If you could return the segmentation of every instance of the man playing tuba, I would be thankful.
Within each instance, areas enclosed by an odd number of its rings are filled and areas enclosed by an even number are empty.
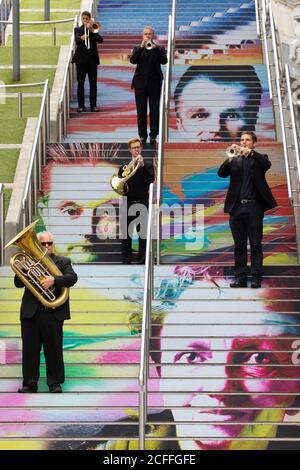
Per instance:
[[[16,287],[25,289],[22,301],[20,314],[21,322],[23,387],[18,390],[19,393],[36,393],[38,389],[39,372],[40,364],[40,352],[43,345],[44,354],[46,363],[47,384],[51,393],[62,393],[61,385],[64,381],[63,338],[63,324],[65,319],[70,319],[69,297],[62,305],[52,308],[46,308],[38,299],[24,284],[15,274],[14,282]],[[53,237],[50,232],[39,232],[37,237],[42,247],[47,248],[47,254],[62,273],[56,276],[48,275],[40,282],[42,288],[48,290],[53,288],[56,296],[59,297],[61,288],[73,286],[77,281],[77,276],[72,267],[70,260],[65,257],[61,257],[54,254]]]

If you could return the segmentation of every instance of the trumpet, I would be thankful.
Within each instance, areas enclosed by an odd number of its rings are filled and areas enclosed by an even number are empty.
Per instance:
[[[236,157],[241,154],[241,147],[236,144],[233,144],[228,147],[227,147],[226,151],[226,155],[228,158],[232,158]]]
[[[151,50],[156,47],[156,44],[152,41],[151,40],[149,41],[145,44],[145,48],[148,50]]]
[[[236,145],[238,144],[232,144],[231,146],[227,147],[226,151],[226,155],[228,158],[232,158],[240,156],[244,156],[246,157],[252,153],[252,150],[247,147]]]

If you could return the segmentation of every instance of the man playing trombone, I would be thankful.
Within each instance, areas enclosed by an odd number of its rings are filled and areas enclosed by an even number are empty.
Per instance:
[[[75,28],[74,33],[75,33],[76,49],[72,62],[76,63],[77,71],[78,88],[77,92],[78,104],[77,112],[84,112],[85,110],[84,86],[86,75],[88,75],[90,87],[90,112],[99,112],[97,105],[97,69],[100,62],[98,53],[97,44],[103,43],[103,39],[99,32],[101,26],[93,21],[91,19],[91,12],[85,11],[81,14],[82,26]]]

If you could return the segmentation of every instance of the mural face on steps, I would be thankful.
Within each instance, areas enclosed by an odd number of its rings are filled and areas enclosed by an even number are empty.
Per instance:
[[[229,288],[229,269],[198,266],[161,267],[155,270],[155,298],[153,302],[148,407],[147,449],[232,450],[292,449],[299,447],[299,440],[300,406],[300,330],[299,269],[291,267],[266,267],[262,290],[247,289],[233,290]],[[9,448],[78,449],[133,449],[138,447],[138,388],[137,381],[140,359],[140,332],[143,291],[143,268],[133,267],[106,268],[104,278],[102,266],[78,266],[79,282],[71,297],[72,320],[65,324],[64,350],[66,370],[65,394],[58,397],[41,394],[21,396],[13,393],[18,385],[15,380],[10,385],[8,378],[20,375],[20,353],[15,342],[20,330],[13,312],[9,313],[11,324],[1,328],[7,347],[7,364],[1,366],[1,406],[5,408],[1,418],[7,423],[1,427],[0,448]],[[7,296],[17,306],[16,300],[12,295],[16,291],[11,284],[6,287]],[[44,368],[39,391],[46,391]],[[1,437],[13,437],[17,441],[1,441]],[[9,300],[4,300],[2,309],[8,310]]]

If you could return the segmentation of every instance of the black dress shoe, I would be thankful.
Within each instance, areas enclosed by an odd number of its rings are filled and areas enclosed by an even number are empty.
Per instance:
[[[251,288],[261,288],[261,279],[259,278],[253,278],[251,281]]]
[[[37,393],[38,389],[38,387],[36,386],[23,386],[23,387],[18,389],[18,393]]]
[[[85,108],[83,107],[78,107],[77,110],[78,114],[79,113],[85,112]]]
[[[61,384],[56,384],[49,386],[49,389],[50,393],[62,393],[62,389],[60,385]]]
[[[91,107],[90,110],[92,112],[100,112],[100,110],[96,107]]]
[[[234,281],[230,283],[230,287],[233,288],[242,288],[247,287],[247,280],[245,279],[238,279],[234,280]]]
[[[141,141],[141,145],[144,146],[145,146],[147,139],[145,138],[141,138],[140,141]]]
[[[157,142],[155,138],[154,139],[150,139],[150,145],[154,147],[158,146],[157,145]]]

